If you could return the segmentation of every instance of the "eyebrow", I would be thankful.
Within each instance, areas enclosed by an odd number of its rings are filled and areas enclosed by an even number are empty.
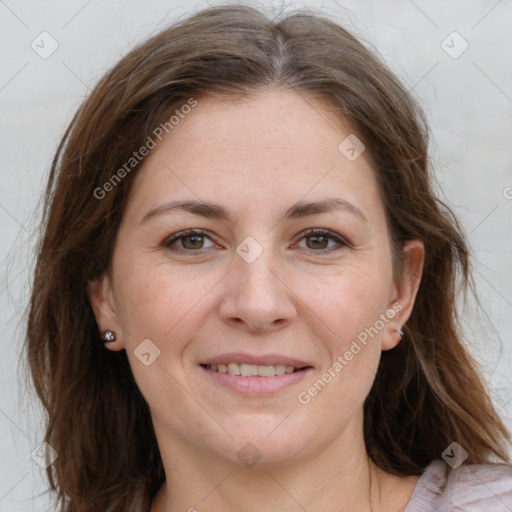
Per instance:
[[[141,224],[150,219],[157,216],[174,211],[184,211],[207,218],[225,221],[229,221],[231,217],[230,213],[221,205],[209,202],[193,200],[175,200],[158,205],[149,210],[144,216],[140,222]],[[356,216],[368,224],[367,218],[359,208],[346,200],[339,198],[327,198],[322,200],[310,202],[299,202],[288,208],[284,214],[284,219],[295,219],[302,218],[307,216],[320,214],[332,211],[345,211]]]

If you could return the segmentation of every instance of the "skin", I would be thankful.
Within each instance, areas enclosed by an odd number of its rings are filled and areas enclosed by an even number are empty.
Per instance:
[[[288,90],[269,88],[243,100],[202,97],[195,108],[152,150],[136,176],[116,240],[111,267],[102,277],[89,283],[88,292],[100,330],[113,329],[118,339],[105,345],[110,350],[126,350],[136,382],[149,405],[167,479],[152,504],[151,512],[186,510],[233,511],[243,509],[247,511],[339,511],[369,510],[369,477],[372,472],[372,510],[382,512],[404,510],[419,477],[395,477],[368,463],[363,437],[363,403],[372,386],[382,351],[393,349],[399,341],[397,332],[409,318],[420,282],[424,256],[423,244],[416,240],[405,244],[406,270],[395,282],[384,209],[367,153],[350,162],[337,148],[353,130],[325,99]],[[198,363],[224,352],[280,353],[306,361],[314,367],[310,375],[298,384],[267,397],[245,397],[212,383]],[[401,308],[307,405],[299,402],[298,395],[319,379],[362,332],[397,303]],[[223,205],[233,217],[229,220],[210,219],[183,210],[164,213],[140,221],[154,206],[176,199],[206,200]],[[362,211],[368,222],[348,211],[332,211],[296,219],[283,219],[283,211],[300,200],[313,201],[330,197],[344,198]],[[146,367],[133,352],[147,338],[160,350],[160,355]],[[250,235],[264,251],[250,264],[235,249]],[[248,441],[256,446],[262,458],[251,468],[243,466],[236,454]],[[181,239],[168,248],[162,244],[172,234],[191,228],[206,230],[206,237]],[[311,228],[326,229],[349,241],[349,246],[301,234]]]

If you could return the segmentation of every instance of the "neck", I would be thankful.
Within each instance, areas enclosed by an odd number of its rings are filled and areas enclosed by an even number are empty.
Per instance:
[[[283,463],[262,465],[257,464],[251,468],[246,468],[226,459],[209,455],[186,444],[170,440],[160,444],[167,480],[161,488],[152,505],[151,512],[173,512],[179,510],[193,511],[204,509],[214,512],[225,512],[238,511],[242,508],[248,512],[259,512],[269,510],[289,512],[300,510],[332,510],[335,503],[337,512],[346,512],[357,510],[363,512],[397,512],[404,509],[414,489],[417,477],[396,477],[384,472],[369,462],[360,426],[354,424],[341,436],[315,452],[292,457]],[[370,467],[372,484],[370,493]]]
[[[371,512],[369,496],[369,469],[365,457],[358,460],[348,460],[338,466],[335,471],[330,467],[328,472],[318,459],[318,464],[306,463],[287,467],[241,468],[217,463],[217,471],[196,468],[193,477],[186,471],[176,471],[173,478],[168,478],[160,492],[159,500],[164,506],[153,512],[172,512],[178,510],[190,510],[206,508],[213,512],[227,512],[243,510],[249,512],[259,512],[269,510],[279,510],[285,512],[301,510],[330,510],[333,503],[337,503],[336,511],[343,512],[356,510],[367,512]],[[373,489],[377,487],[373,477]]]

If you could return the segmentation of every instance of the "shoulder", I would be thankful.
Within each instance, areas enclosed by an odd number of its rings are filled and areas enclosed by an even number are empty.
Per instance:
[[[484,510],[495,512],[510,512],[512,508],[512,465],[502,464],[478,464],[462,465],[455,469],[447,465],[442,459],[431,461],[419,479],[405,512],[480,512]]]

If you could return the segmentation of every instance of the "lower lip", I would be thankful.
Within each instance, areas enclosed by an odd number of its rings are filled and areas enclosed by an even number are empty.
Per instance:
[[[262,396],[274,394],[279,391],[297,384],[308,374],[313,370],[310,368],[288,374],[266,377],[252,376],[248,377],[233,375],[228,373],[216,372],[201,366],[199,367],[216,383],[226,388],[241,394],[249,396]]]

